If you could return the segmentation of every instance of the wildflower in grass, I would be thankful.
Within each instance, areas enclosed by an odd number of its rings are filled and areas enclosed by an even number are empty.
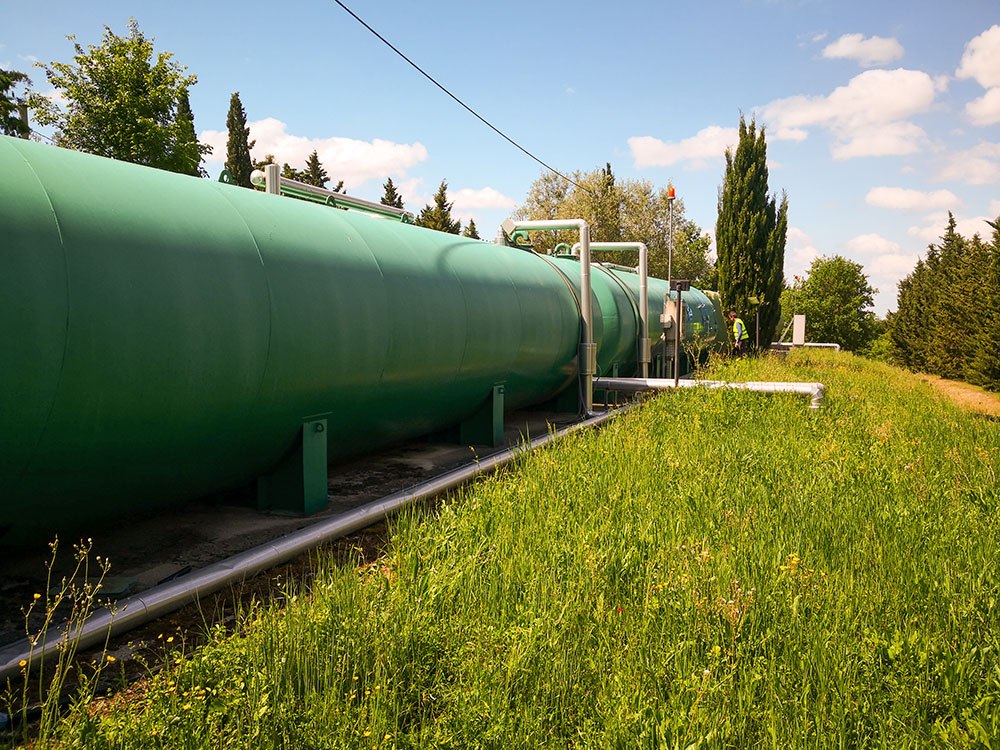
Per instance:
[[[27,661],[25,660],[21,660],[19,663],[19,667],[24,667],[27,665]]]
[[[36,592],[33,596],[34,599],[37,600],[41,598],[41,594],[37,593]]]
[[[116,661],[116,657],[109,655],[108,654],[106,658],[109,663],[112,663]]]
[[[167,644],[168,643],[172,643],[174,640],[174,638],[175,637],[171,636],[166,639]]]

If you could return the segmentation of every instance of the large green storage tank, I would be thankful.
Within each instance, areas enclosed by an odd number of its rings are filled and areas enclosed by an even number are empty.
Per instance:
[[[294,444],[304,417],[328,413],[330,458],[457,423],[474,412],[502,381],[508,408],[538,402],[576,383],[579,315],[571,289],[548,262],[532,253],[212,182],[4,137],[0,139],[0,226],[0,347],[0,526],[20,535],[60,519],[66,524],[168,504],[245,481],[273,467]]]

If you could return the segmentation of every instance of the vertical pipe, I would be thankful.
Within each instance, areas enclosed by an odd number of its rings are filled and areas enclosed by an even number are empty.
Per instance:
[[[593,340],[592,309],[591,303],[590,234],[589,224],[582,222],[579,230],[581,250],[580,260],[581,276],[581,335],[580,368],[585,416],[590,416],[593,406],[593,365],[595,344]]]
[[[639,252],[640,294],[639,308],[640,318],[640,360],[641,376],[644,378],[648,377],[648,371],[650,356],[648,317],[648,251],[645,243],[639,243]]]
[[[679,368],[681,337],[681,323],[682,301],[682,294],[679,289],[677,292],[676,313],[674,329],[675,340],[674,353],[674,385],[677,386],[679,379]]]
[[[281,180],[280,173],[280,167],[275,164],[269,164],[264,167],[265,177],[265,189],[266,193],[271,194],[280,195]]]

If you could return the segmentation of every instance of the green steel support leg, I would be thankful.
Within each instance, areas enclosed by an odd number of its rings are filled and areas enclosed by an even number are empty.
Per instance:
[[[311,418],[304,421],[296,446],[271,472],[258,478],[258,510],[279,510],[308,515],[318,512],[326,506],[328,498],[327,449],[327,420],[323,418]]]
[[[497,447],[503,444],[504,434],[504,384],[494,384],[491,394],[477,412],[460,425],[460,441],[465,444],[482,444]]]

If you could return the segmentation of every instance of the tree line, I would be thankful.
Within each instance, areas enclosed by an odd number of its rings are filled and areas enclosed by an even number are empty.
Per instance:
[[[910,369],[952,379],[959,379],[993,390],[1000,390],[1000,217],[989,223],[994,232],[988,242],[976,234],[970,240],[957,233],[954,217],[949,213],[949,220],[939,243],[929,245],[926,256],[920,259],[913,271],[899,283],[897,310],[886,318],[894,361]]]
[[[153,38],[146,36],[134,19],[130,19],[126,36],[118,36],[106,25],[101,43],[84,48],[71,36],[74,52],[71,62],[39,63],[49,83],[60,95],[61,103],[30,90],[31,80],[24,72],[0,70],[0,133],[26,138],[32,133],[24,113],[28,108],[38,123],[56,128],[51,141],[58,146],[192,176],[208,177],[202,163],[213,148],[198,141],[188,94],[198,79],[167,52],[154,53]],[[239,92],[232,94],[227,119],[228,138],[225,165],[236,185],[251,188],[250,174],[276,160],[270,153],[257,161],[251,159],[252,142]],[[447,182],[443,180],[432,202],[418,213],[417,225],[479,239],[478,231],[473,220],[463,229],[460,221],[450,216],[454,204],[447,199]],[[281,176],[325,189],[331,180],[315,149],[300,169],[282,163]],[[383,204],[403,208],[402,200],[390,177],[384,184]],[[335,192],[343,192],[343,179],[328,188]],[[23,86],[23,96],[14,93]]]

